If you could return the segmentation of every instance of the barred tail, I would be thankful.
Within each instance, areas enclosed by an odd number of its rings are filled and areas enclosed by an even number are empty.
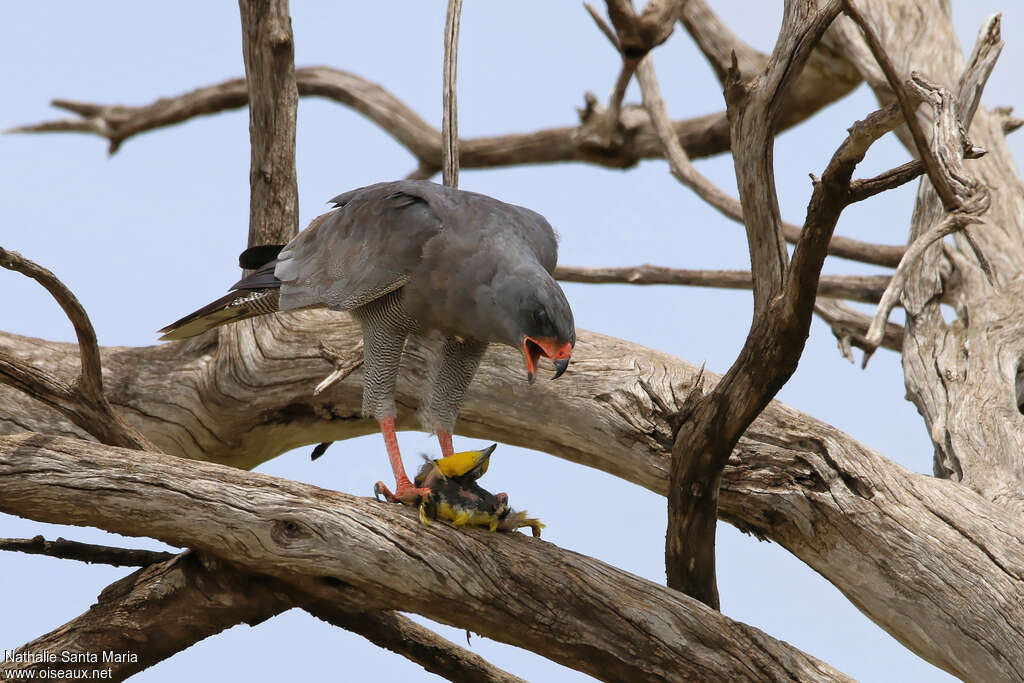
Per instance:
[[[278,311],[279,289],[250,290],[233,291],[217,300],[161,329],[161,340],[178,340],[193,337],[218,326]]]
[[[239,267],[255,270],[231,287],[230,293],[160,330],[163,335],[160,340],[178,340],[193,337],[218,326],[278,311],[280,282],[274,274],[278,254],[284,245],[262,245],[247,249],[239,257]]]

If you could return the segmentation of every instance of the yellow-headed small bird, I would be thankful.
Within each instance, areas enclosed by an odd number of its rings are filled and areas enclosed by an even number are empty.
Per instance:
[[[526,511],[516,512],[508,506],[508,496],[503,493],[495,495],[480,487],[476,482],[487,470],[490,456],[496,448],[495,444],[483,450],[456,453],[438,460],[427,459],[414,480],[415,487],[429,489],[430,495],[421,498],[419,509],[421,521],[428,524],[430,518],[441,518],[457,526],[484,528],[494,531],[513,531],[523,527],[530,527],[534,536],[538,538],[544,525],[537,518],[528,518]]]

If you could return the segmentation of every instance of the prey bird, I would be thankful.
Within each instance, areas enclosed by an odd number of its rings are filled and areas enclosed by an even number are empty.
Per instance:
[[[428,371],[421,408],[426,428],[437,434],[443,458],[453,455],[452,430],[469,385],[489,343],[505,344],[522,351],[528,382],[533,383],[541,356],[553,360],[556,379],[566,371],[575,342],[573,315],[564,293],[552,276],[558,254],[555,232],[539,213],[482,195],[423,181],[404,180],[376,184],[347,192],[331,200],[335,209],[315,219],[288,244],[251,247],[240,256],[241,267],[255,270],[233,286],[229,294],[162,329],[164,341],[192,337],[220,325],[278,311],[317,307],[350,312],[361,324],[364,341],[363,413],[378,420],[397,485],[393,496],[380,481],[375,489],[392,501],[414,502],[430,492],[414,486],[405,472],[395,431],[395,380],[408,335],[441,336],[441,348]]]

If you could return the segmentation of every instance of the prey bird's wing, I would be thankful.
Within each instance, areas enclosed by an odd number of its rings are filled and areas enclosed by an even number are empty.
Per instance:
[[[442,230],[442,223],[425,198],[409,191],[405,183],[382,183],[346,193],[332,200],[339,208],[319,218],[281,250],[273,274],[281,282],[280,309],[285,310],[320,304],[335,310],[345,311],[362,306],[403,286],[422,259],[423,245]]]

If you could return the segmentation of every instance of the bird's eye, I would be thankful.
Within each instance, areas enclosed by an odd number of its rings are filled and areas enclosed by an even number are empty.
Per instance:
[[[548,325],[550,321],[547,313],[544,308],[538,308],[533,312],[534,321],[541,327]]]

